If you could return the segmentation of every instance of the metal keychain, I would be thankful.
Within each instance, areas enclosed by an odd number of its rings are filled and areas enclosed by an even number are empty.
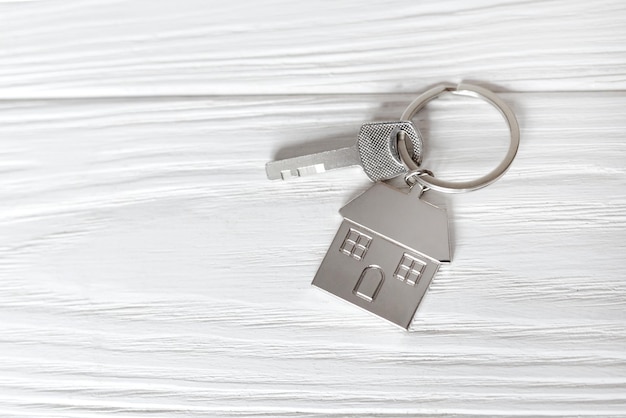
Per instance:
[[[507,104],[489,90],[469,84],[443,84],[427,91],[412,102],[402,115],[402,121],[409,121],[431,100],[446,92],[480,98],[490,103],[500,111],[508,125],[511,137],[508,151],[503,161],[491,173],[472,181],[454,182],[437,179],[429,170],[420,168],[419,161],[415,161],[405,130],[394,131],[400,160],[406,167],[404,178],[409,188],[408,192],[391,186],[383,182],[377,182],[369,189],[343,207],[340,212],[344,219],[313,280],[313,285],[405,329],[409,328],[419,304],[441,264],[449,262],[451,257],[446,211],[419,198],[427,190],[449,193],[460,193],[479,189],[492,183],[502,176],[510,166],[518,150],[520,137],[519,127],[514,114]]]

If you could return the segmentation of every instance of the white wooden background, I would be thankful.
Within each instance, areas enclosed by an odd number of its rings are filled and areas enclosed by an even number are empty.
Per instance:
[[[619,0],[376,2],[231,1],[0,0],[0,417],[316,417],[320,416],[509,417],[626,416],[626,3]],[[285,183],[265,180],[264,163],[272,158],[351,143],[362,121],[397,119],[416,94],[441,81],[470,81],[496,90],[516,110],[522,129],[522,146],[509,174],[482,192],[451,196],[430,193],[425,197],[448,208],[454,243],[453,263],[440,270],[408,334],[311,288],[309,284],[340,220],[337,209],[370,185],[358,167]],[[495,166],[507,147],[504,124],[488,105],[469,99],[443,97],[415,118],[426,139],[425,165],[445,179],[471,178]]]

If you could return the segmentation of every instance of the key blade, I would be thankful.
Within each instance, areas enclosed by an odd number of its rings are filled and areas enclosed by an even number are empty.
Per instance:
[[[351,146],[334,150],[325,151],[313,154],[280,160],[270,162],[266,164],[266,170],[267,178],[271,180],[287,179],[321,173],[334,169],[358,165],[361,165],[359,154],[355,146]]]

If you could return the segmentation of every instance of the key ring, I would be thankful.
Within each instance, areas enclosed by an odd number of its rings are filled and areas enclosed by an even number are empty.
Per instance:
[[[503,116],[510,130],[510,144],[506,156],[497,167],[487,174],[477,179],[469,181],[447,181],[436,178],[426,172],[414,177],[415,181],[425,187],[436,191],[450,193],[461,193],[476,190],[489,185],[501,177],[508,169],[515,157],[519,147],[520,137],[519,125],[513,112],[507,104],[491,91],[481,87],[469,84],[462,84],[457,85],[445,83],[437,86],[425,92],[415,99],[406,109],[400,119],[404,121],[409,121],[430,101],[447,92],[454,94],[479,98],[493,105]],[[407,166],[410,171],[421,169],[411,158],[404,135],[398,135],[398,150],[403,163]]]

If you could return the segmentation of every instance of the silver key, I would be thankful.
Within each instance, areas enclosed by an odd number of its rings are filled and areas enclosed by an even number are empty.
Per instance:
[[[373,182],[391,179],[407,172],[407,168],[401,161],[397,148],[397,141],[396,136],[399,131],[404,131],[410,140],[412,147],[411,158],[419,165],[421,161],[422,149],[422,139],[420,134],[411,122],[405,121],[381,122],[364,124],[359,131],[357,142],[354,146],[336,149],[267,163],[266,168],[267,177],[271,180],[286,179],[320,173],[330,170],[345,167],[359,165]]]

